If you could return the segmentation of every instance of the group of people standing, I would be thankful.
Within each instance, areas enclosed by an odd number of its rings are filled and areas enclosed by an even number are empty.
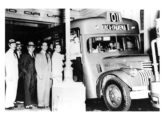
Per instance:
[[[27,52],[22,54],[20,50],[16,50],[16,46],[20,45],[20,42],[17,44],[15,40],[10,38],[9,43],[9,49],[6,53],[5,74],[6,75],[5,80],[6,85],[5,104],[5,108],[8,109],[14,109],[15,105],[14,103],[21,98],[21,93],[23,92],[24,93],[22,98],[24,101],[24,105],[26,109],[32,109],[36,104],[38,108],[47,108],[49,107],[50,99],[50,92],[52,84],[55,81],[62,81],[62,77],[63,65],[64,56],[60,53],[61,51],[61,47],[58,43],[55,47],[55,50],[52,55],[51,55],[47,52],[48,46],[47,42],[42,42],[41,47],[41,51],[37,54],[34,53],[35,47],[35,45],[33,41],[29,41],[27,44]],[[24,83],[22,84],[19,83]]]

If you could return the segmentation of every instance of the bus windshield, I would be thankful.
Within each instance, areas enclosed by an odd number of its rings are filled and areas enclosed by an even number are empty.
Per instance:
[[[92,37],[87,40],[87,46],[88,52],[93,53],[109,52],[120,51],[137,51],[139,50],[139,46],[138,37],[137,35],[127,35],[123,36],[102,36]]]

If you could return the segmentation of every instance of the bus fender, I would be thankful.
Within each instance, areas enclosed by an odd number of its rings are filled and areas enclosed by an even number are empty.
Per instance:
[[[132,80],[132,77],[123,71],[121,70],[116,70],[114,71],[108,71],[100,75],[98,79],[96,84],[97,96],[100,98],[101,97],[103,93],[103,89],[107,82],[111,80],[113,77],[117,77],[118,78],[122,81],[130,88],[131,88],[132,84],[131,86],[130,80]]]

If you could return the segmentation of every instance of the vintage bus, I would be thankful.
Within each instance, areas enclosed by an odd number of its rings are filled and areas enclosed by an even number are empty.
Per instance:
[[[154,79],[151,62],[149,56],[142,52],[141,40],[140,40],[138,23],[135,21],[130,19],[122,18],[120,12],[107,12],[99,16],[75,20],[71,21],[71,31],[76,33],[80,41],[81,52],[82,56],[82,62],[84,78],[84,82],[86,89],[86,97],[90,99],[91,98],[103,98],[106,104],[108,109],[112,111],[122,111],[129,110],[131,103],[131,99],[138,99],[149,98],[150,88],[149,90],[150,81],[153,81]]]

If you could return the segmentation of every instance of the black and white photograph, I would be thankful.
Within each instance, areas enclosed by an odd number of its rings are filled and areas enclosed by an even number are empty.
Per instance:
[[[19,9],[7,8],[5,11],[5,110],[25,110],[38,111],[42,110],[53,111],[66,111],[72,109],[87,111],[159,111],[159,73],[160,75],[159,62],[159,30],[160,10],[147,11],[142,9],[136,10],[86,9],[71,9],[65,11],[65,9]]]
[[[64,16],[65,12],[64,9],[12,9],[10,8],[5,10],[5,40],[6,38],[5,45],[6,57],[5,70],[6,74],[5,87],[5,110],[44,110],[42,109],[50,110],[52,105],[51,103],[52,99],[52,85],[56,83],[56,81],[62,82],[63,68],[64,55],[65,45],[65,31]]]
[[[1,83],[1,95],[0,110],[6,114],[15,113],[38,113],[44,115],[46,113],[53,115],[60,113],[63,117],[65,113],[82,113],[82,115],[96,113],[103,113],[114,115],[117,113],[128,113],[137,112],[150,113],[148,112],[160,113],[162,106],[160,108],[160,92],[161,90],[160,77],[160,14],[163,15],[162,10],[158,7],[152,9],[148,9],[139,6],[138,9],[125,7],[99,7],[95,8],[89,7],[72,7],[69,3],[67,7],[51,7],[47,6],[38,8],[34,6],[22,7],[6,6],[3,9],[4,14],[2,15],[3,21],[3,31],[4,36],[3,40],[3,65]],[[77,114],[76,117],[80,117],[81,114]]]

